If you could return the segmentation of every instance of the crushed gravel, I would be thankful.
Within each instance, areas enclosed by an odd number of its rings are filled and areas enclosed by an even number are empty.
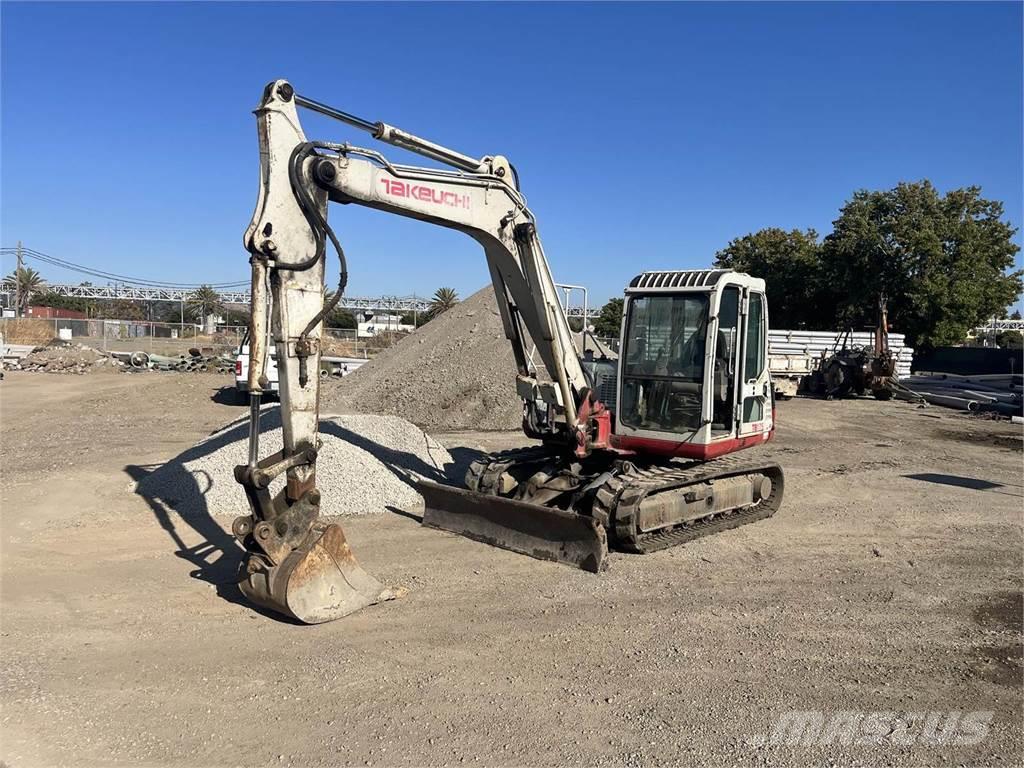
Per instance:
[[[412,485],[409,471],[434,480],[447,480],[446,472],[455,470],[455,463],[446,449],[411,423],[394,415],[321,416],[320,435],[322,446],[317,463],[317,485],[322,493],[322,513],[326,516],[379,514],[391,507],[404,510],[416,507],[423,501]],[[140,481],[133,490],[140,495],[160,501],[185,516],[206,514],[233,518],[249,512],[244,493],[233,477],[234,466],[247,462],[248,419],[233,422],[165,464]],[[260,455],[264,457],[280,450],[282,443],[279,407],[269,407],[261,419]],[[273,494],[284,484],[283,475],[270,486]]]
[[[320,397],[324,408],[331,411],[399,415],[430,432],[467,430],[516,430],[522,426],[522,403],[515,390],[516,367],[511,346],[505,337],[492,286],[482,289],[382,352],[345,379],[326,382]]]
[[[5,364],[6,369],[63,374],[84,374],[103,369],[122,367],[120,362],[86,345],[55,343],[50,345],[34,348],[31,353],[17,361],[11,361]]]

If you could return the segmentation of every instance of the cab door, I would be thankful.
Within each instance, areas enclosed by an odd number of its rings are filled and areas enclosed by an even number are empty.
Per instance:
[[[747,289],[744,293],[741,321],[743,328],[743,349],[739,375],[738,437],[760,433],[768,434],[771,430],[771,385],[768,364],[768,328],[767,307],[764,294]]]

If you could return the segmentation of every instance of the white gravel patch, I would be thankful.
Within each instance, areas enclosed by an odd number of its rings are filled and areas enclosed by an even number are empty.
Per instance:
[[[321,512],[325,516],[379,514],[392,507],[404,510],[419,508],[423,500],[411,484],[410,472],[435,480],[444,480],[446,473],[454,468],[453,459],[445,448],[408,421],[396,416],[374,415],[345,415],[341,416],[321,416],[320,437],[322,444],[317,463],[317,485],[322,494]],[[154,471],[135,486],[134,492],[172,508],[182,515],[208,515],[233,518],[249,512],[244,491],[233,477],[234,466],[248,462],[248,418],[233,422]],[[261,418],[260,456],[265,457],[281,449],[280,408],[270,407]],[[270,486],[273,494],[284,484],[283,475]]]

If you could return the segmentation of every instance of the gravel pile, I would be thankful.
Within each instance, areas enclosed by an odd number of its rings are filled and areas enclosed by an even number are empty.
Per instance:
[[[121,363],[86,345],[55,344],[50,346],[38,347],[24,357],[12,364],[7,365],[7,369],[63,374],[83,374],[91,371],[122,367]]]
[[[407,336],[342,380],[326,383],[320,396],[325,410],[400,415],[428,431],[487,430],[515,430],[521,427],[522,403],[515,390],[516,368],[511,346],[505,337],[492,287],[488,286]]]
[[[433,480],[446,480],[446,470],[454,469],[454,462],[446,449],[409,422],[393,416],[349,415],[322,417],[320,427],[322,446],[317,463],[317,484],[322,493],[322,512],[328,516],[384,513],[389,505],[404,510],[416,507],[423,501],[411,484],[410,471]],[[247,461],[248,419],[232,423],[153,472],[135,485],[134,491],[147,498],[157,500],[184,515],[210,515],[234,518],[249,511],[244,492],[233,478],[234,467]],[[281,449],[280,408],[268,407],[261,420],[260,456],[267,456]],[[270,488],[275,493],[285,483],[282,475]]]

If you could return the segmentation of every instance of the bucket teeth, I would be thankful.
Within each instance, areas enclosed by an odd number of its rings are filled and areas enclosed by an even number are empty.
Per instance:
[[[406,592],[405,588],[394,589],[385,587],[359,565],[339,524],[329,524],[320,532],[314,531],[305,544],[296,548],[277,566],[269,565],[255,555],[243,567],[240,589],[246,597],[255,603],[308,624],[317,624],[344,617],[369,605],[403,596]]]

